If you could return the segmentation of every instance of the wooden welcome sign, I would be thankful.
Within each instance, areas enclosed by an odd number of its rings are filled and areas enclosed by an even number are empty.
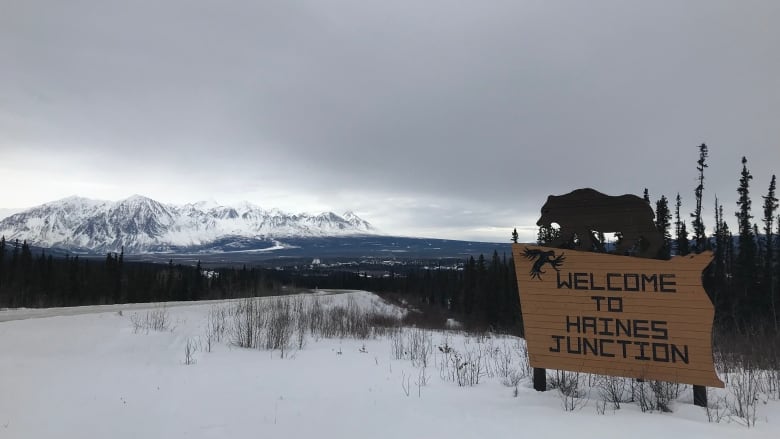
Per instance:
[[[711,343],[714,308],[701,284],[702,272],[713,256],[709,252],[663,260],[658,260],[517,244],[512,244],[530,363],[533,368],[547,368],[693,384],[702,386],[725,387],[714,371]]]

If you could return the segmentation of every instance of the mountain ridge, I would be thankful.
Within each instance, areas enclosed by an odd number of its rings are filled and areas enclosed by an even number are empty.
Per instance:
[[[133,195],[118,201],[97,200],[78,196],[72,196],[35,206],[0,220],[0,233],[8,240],[25,240],[34,245],[92,252],[124,251],[132,253],[166,252],[204,246],[226,238],[249,239],[275,246],[277,238],[374,235],[379,233],[371,224],[349,210],[341,216],[331,212],[290,214],[277,209],[264,209],[247,201],[233,205],[222,205],[213,201],[202,201],[181,205],[162,203],[143,195]]]

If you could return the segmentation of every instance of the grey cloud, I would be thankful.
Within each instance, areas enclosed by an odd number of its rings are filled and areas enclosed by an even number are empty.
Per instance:
[[[117,175],[142,179],[165,196],[177,198],[175,181],[206,197],[242,193],[301,193],[323,205],[377,213],[377,221],[397,230],[459,230],[530,225],[547,195],[587,186],[612,194],[639,193],[647,186],[653,197],[681,193],[691,211],[698,143],[707,142],[711,150],[705,195],[708,206],[716,192],[729,210],[734,208],[740,156],[749,156],[756,201],[780,162],[780,57],[780,7],[774,2],[586,2],[497,2],[235,1],[99,1],[61,2],[40,0],[13,3],[0,19],[0,148],[40,155],[67,150],[86,178]],[[358,190],[366,196],[355,198],[338,196]],[[424,208],[432,200],[439,200],[440,208]],[[398,201],[401,197],[416,201],[411,207]]]

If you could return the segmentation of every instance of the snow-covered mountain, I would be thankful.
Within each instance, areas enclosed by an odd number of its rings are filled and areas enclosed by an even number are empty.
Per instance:
[[[212,201],[204,201],[180,206],[161,203],[147,197],[136,195],[116,202],[94,200],[75,196],[48,203],[14,214],[0,221],[0,233],[8,240],[25,240],[38,246],[97,252],[118,251],[123,247],[127,253],[155,252],[207,247],[210,243],[231,238],[269,241],[287,237],[324,237],[374,234],[375,230],[368,222],[349,211],[342,216],[329,212],[314,215],[305,213],[289,214],[276,209],[266,210],[247,202],[232,206],[221,205]]]

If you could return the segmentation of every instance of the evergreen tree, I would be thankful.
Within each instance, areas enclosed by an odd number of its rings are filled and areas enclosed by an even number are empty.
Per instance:
[[[549,245],[560,237],[560,230],[555,228],[551,226],[540,226],[537,237],[537,245]]]
[[[714,234],[715,244],[712,269],[706,269],[704,278],[705,289],[711,296],[712,301],[716,308],[716,317],[721,320],[730,313],[735,322],[738,316],[736,312],[736,303],[731,290],[731,276],[733,253],[733,238],[725,221],[723,206],[716,196],[715,201],[715,229]]]
[[[778,254],[775,258],[775,263],[773,281],[771,288],[771,294],[770,296],[773,301],[773,312],[774,322],[776,333],[778,330],[778,325],[780,325],[777,314],[776,308],[776,304],[780,295],[780,249],[778,249]],[[776,219],[777,227],[775,235],[780,238],[780,215],[778,215]]]
[[[462,301],[464,314],[469,315],[473,312],[474,306],[476,283],[476,263],[474,257],[470,256],[464,267],[463,297]]]
[[[9,283],[13,284],[14,280],[18,277],[17,275],[19,256],[20,247],[19,240],[15,239],[13,247],[11,254],[10,265],[8,271]]]
[[[754,217],[751,214],[751,200],[749,194],[749,184],[753,177],[748,170],[746,165],[747,161],[743,156],[742,161],[743,169],[742,167],[740,182],[737,191],[739,195],[737,203],[739,210],[736,214],[738,222],[738,251],[736,263],[736,273],[737,277],[740,282],[744,293],[753,286],[755,279],[756,255],[757,251],[754,230],[750,220]]]
[[[764,202],[763,209],[764,215],[763,220],[764,226],[763,230],[764,234],[764,241],[763,262],[764,268],[763,273],[766,280],[766,284],[770,284],[773,277],[774,255],[774,229],[773,229],[775,214],[778,208],[778,199],[775,195],[776,185],[776,176],[772,175],[767,195],[763,197]]]
[[[660,199],[656,203],[656,210],[655,214],[656,220],[656,227],[658,232],[662,234],[664,241],[663,247],[659,251],[658,257],[662,259],[669,259],[671,255],[671,238],[670,229],[672,216],[668,204],[668,200],[663,194]]]
[[[705,162],[708,155],[708,148],[703,142],[699,147],[699,159],[697,162],[697,170],[699,173],[698,179],[699,183],[695,190],[696,206],[695,211],[691,215],[693,222],[694,244],[693,249],[697,254],[706,249],[706,244],[705,227],[702,218],[702,199],[704,187],[704,169],[708,167]]]
[[[512,233],[511,241],[514,243],[518,243],[519,236],[517,231],[515,227]]]
[[[6,240],[4,234],[0,239],[0,287],[1,287],[3,283],[4,273],[4,265],[6,246]]]
[[[647,188],[644,188],[643,194],[643,198],[649,205],[651,202],[649,195],[649,192]]]
[[[684,221],[683,222],[680,215],[681,199],[679,192],[676,198],[675,221],[675,235],[677,251],[677,254],[683,256],[690,253],[688,237],[688,233],[686,229],[686,225]]]
[[[725,251],[723,239],[723,232],[722,207],[719,203],[717,196],[715,198],[715,228],[714,232],[715,244],[713,260],[714,262],[714,268],[712,275],[716,285],[722,286],[722,282],[725,276],[724,267],[725,267],[724,258]],[[719,296],[718,291],[713,293],[712,301],[717,311],[718,303],[717,297]],[[704,288],[709,292],[713,289],[711,288]]]

